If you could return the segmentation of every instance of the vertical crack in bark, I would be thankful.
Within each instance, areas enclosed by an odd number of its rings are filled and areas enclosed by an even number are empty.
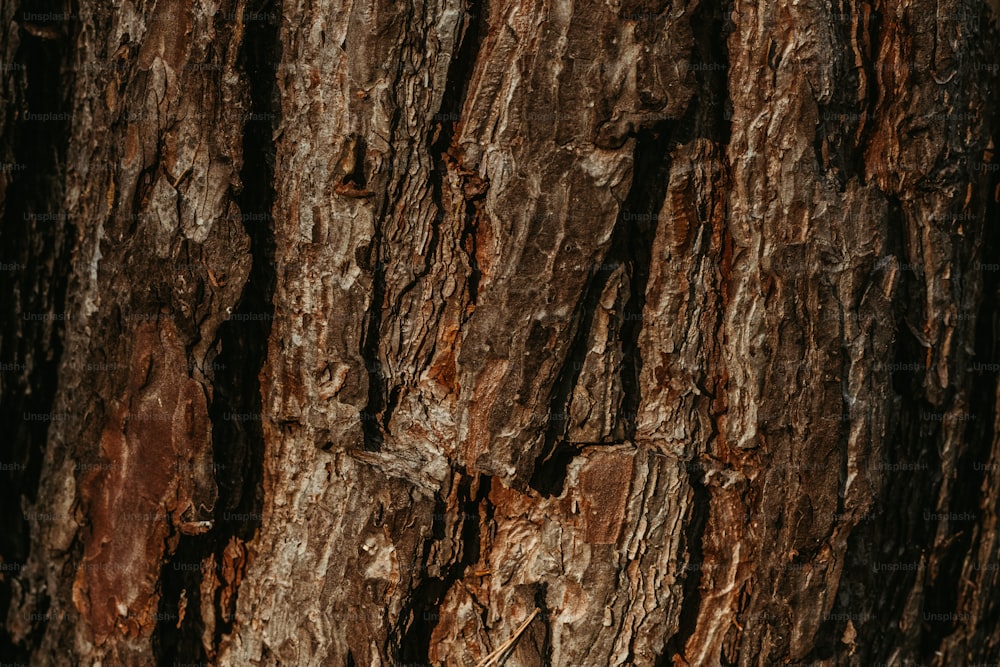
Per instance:
[[[867,185],[866,160],[867,148],[878,127],[874,120],[873,111],[880,100],[880,88],[877,67],[879,66],[874,55],[882,52],[882,40],[884,36],[882,13],[876,8],[881,4],[876,0],[866,3],[869,11],[865,14],[862,9],[863,19],[860,23],[858,37],[865,80],[864,103],[860,105],[860,111],[863,115],[864,125],[857,142],[857,147],[852,171],[857,177],[860,184]]]
[[[616,233],[620,232],[621,256],[626,266],[631,294],[625,306],[621,333],[623,354],[622,387],[624,396],[622,405],[626,440],[634,440],[638,413],[641,402],[641,385],[642,357],[639,343],[647,285],[652,257],[651,252],[658,225],[658,220],[667,192],[675,125],[672,121],[663,121],[639,132],[637,137],[633,184],[623,208],[623,220],[631,221],[635,224],[616,227]]]
[[[372,299],[365,317],[363,327],[360,353],[368,376],[368,400],[360,412],[363,441],[362,446],[365,451],[380,451],[384,442],[384,433],[391,419],[391,410],[387,411],[387,381],[380,357],[383,311],[386,305],[386,274],[385,249],[389,242],[385,237],[384,222],[391,213],[395,202],[400,201],[404,180],[400,178],[390,196],[385,198],[374,220],[373,237],[363,260],[372,268]],[[387,161],[389,168],[387,183],[392,183],[392,170],[397,158],[392,141],[389,141],[389,155]],[[402,109],[396,104],[390,123],[390,132],[394,134],[402,119]],[[396,70],[395,86],[399,87],[402,64]],[[405,31],[409,30],[410,17],[407,13]]]
[[[451,153],[457,126],[463,120],[462,113],[479,55],[483,35],[488,30],[487,19],[488,10],[485,0],[469,0],[466,8],[458,46],[449,65],[446,82],[446,86],[438,116],[439,120],[435,134],[430,140],[430,153],[434,161],[434,170],[431,176],[434,200],[440,215],[447,215],[443,197],[444,175],[457,166]],[[473,198],[465,198],[464,192],[453,192],[452,196],[466,199],[462,210],[464,222],[459,245],[467,252],[470,264],[470,273],[468,279],[468,291],[472,306],[478,301],[478,288],[481,275],[476,259],[477,225],[478,208]],[[427,271],[433,261],[433,256],[428,256]]]
[[[485,0],[470,0],[465,8],[454,51],[449,64],[441,103],[432,125],[432,133],[428,138],[428,152],[434,165],[428,176],[432,199],[436,210],[424,266],[411,282],[400,291],[399,299],[429,274],[435,265],[441,227],[450,214],[456,214],[461,209],[465,219],[459,245],[466,248],[471,243],[470,260],[473,272],[469,279],[469,293],[474,305],[478,292],[478,270],[475,264],[475,207],[472,201],[466,201],[464,207],[445,204],[445,186],[455,182],[447,176],[460,171],[459,159],[453,155],[456,128],[462,120],[462,112],[479,54],[483,32],[486,26]],[[451,190],[451,200],[464,199],[463,192]],[[392,412],[387,408],[386,425]],[[469,241],[470,228],[473,235]]]
[[[364,451],[380,451],[384,442],[383,429],[379,422],[379,415],[383,414],[386,403],[386,381],[380,358],[382,314],[386,296],[386,270],[384,244],[383,222],[391,209],[393,201],[398,200],[402,184],[402,180],[391,197],[387,197],[374,221],[373,237],[368,247],[367,256],[361,259],[372,268],[372,301],[365,316],[360,352],[368,378],[368,400],[359,413],[362,428],[363,446]],[[402,113],[397,107],[390,123],[390,128],[398,127]],[[390,183],[392,166],[396,157],[389,141]],[[389,424],[390,415],[385,417],[384,424]]]
[[[936,496],[935,471],[941,467],[937,448],[927,446],[935,436],[921,419],[921,413],[931,409],[921,388],[927,351],[905,322],[913,313],[921,313],[926,300],[921,275],[911,268],[900,272],[894,305],[897,335],[891,363],[884,460],[871,462],[867,473],[883,477],[880,505],[886,510],[858,526],[848,539],[842,578],[852,585],[842,586],[829,616],[836,620],[834,634],[841,637],[849,618],[857,631],[857,646],[863,647],[858,659],[868,662],[888,660],[894,648],[900,645],[900,630],[886,632],[887,627],[899,628],[898,624],[905,614],[907,598],[914,587],[916,572],[909,567],[921,561],[925,545],[930,543],[933,532],[919,514],[927,499]],[[888,197],[887,230],[887,253],[896,255],[905,266],[917,266],[906,252],[906,222],[899,198]],[[906,568],[879,572],[876,568],[889,562],[906,564]],[[870,591],[879,591],[880,599],[871,595]]]
[[[400,177],[390,195],[384,198],[374,219],[373,235],[365,256],[357,259],[372,270],[372,299],[364,318],[360,351],[368,378],[368,397],[365,405],[359,412],[363,441],[362,446],[365,451],[380,451],[384,442],[383,427],[379,422],[386,406],[386,381],[380,358],[382,316],[386,298],[386,278],[384,221],[393,209],[394,202],[400,201],[404,180]],[[387,183],[393,183],[393,169],[398,158],[391,137],[388,143],[388,154],[386,162],[388,166]],[[394,136],[402,118],[401,106],[396,104],[389,123],[390,135]],[[393,87],[399,88],[403,62],[396,66]],[[412,18],[407,12],[404,16],[404,33],[409,31]],[[391,415],[385,415],[383,421],[384,425],[389,423]]]
[[[73,221],[62,209],[74,76],[67,66],[72,40],[67,34],[52,40],[21,27],[19,48],[0,47],[0,58],[6,61],[2,72],[4,132],[0,139],[0,210],[4,222],[0,227],[0,250],[8,284],[0,293],[0,362],[4,365],[0,382],[0,421],[6,432],[5,470],[0,478],[0,504],[7,509],[0,520],[0,560],[14,568],[26,562],[30,547],[30,526],[21,511],[22,497],[32,503],[36,501],[45,446],[52,421],[42,417],[51,413],[58,382],[58,367],[62,355],[65,325],[59,314],[65,311],[72,243],[75,236]],[[0,576],[0,654],[16,663],[26,663],[44,632],[44,621],[37,621],[26,647],[9,634],[7,623],[15,576]],[[0,11],[4,18],[12,14],[23,25],[28,8]]]
[[[967,559],[977,557],[980,532],[973,526],[982,520],[983,483],[989,473],[987,465],[993,445],[996,397],[999,373],[994,369],[998,359],[998,341],[993,315],[998,312],[998,290],[1000,286],[1000,271],[978,268],[1000,256],[1000,235],[995,224],[984,224],[985,238],[980,252],[955,264],[967,268],[962,282],[970,280],[969,272],[977,272],[981,275],[980,300],[976,317],[974,362],[983,366],[964,369],[971,375],[968,412],[975,417],[967,422],[963,439],[966,447],[957,460],[951,498],[946,512],[955,517],[974,517],[972,521],[959,518],[949,522],[950,534],[947,542],[939,548],[944,552],[938,560],[938,569],[928,586],[924,612],[933,619],[922,639],[927,656],[940,650],[950,634],[960,630],[975,614],[962,607],[962,585],[963,569]],[[998,220],[996,202],[991,202],[986,220]],[[996,176],[987,192],[993,192],[999,185],[1000,176]],[[950,624],[937,620],[950,617]],[[1000,165],[994,157],[993,165]]]
[[[457,514],[461,527],[457,532],[458,539],[453,541],[452,548],[461,555],[452,563],[442,564],[439,576],[425,576],[413,589],[399,617],[399,627],[389,635],[388,654],[401,661],[428,664],[433,630],[447,609],[443,606],[448,591],[465,576],[467,570],[479,561],[482,525],[479,520],[479,507],[485,507],[488,522],[492,516],[492,509],[488,498],[492,483],[492,477],[483,475],[468,476],[466,469],[458,469],[453,479],[459,485]],[[449,507],[442,497],[437,498],[431,536],[424,542],[420,562],[430,567],[432,549],[435,542],[452,539],[446,532]]]
[[[453,209],[445,205],[445,180],[457,161],[451,154],[456,125],[461,119],[461,113],[478,55],[485,18],[485,8],[481,6],[474,19],[472,11],[476,5],[471,2],[464,13],[455,51],[449,64],[441,106],[435,117],[434,132],[428,139],[428,151],[433,163],[429,176],[432,199],[437,210],[431,222],[431,233],[426,252],[424,265],[408,284],[402,287],[395,298],[399,300],[428,276],[436,263],[442,224]],[[375,268],[373,282],[373,301],[370,309],[362,347],[362,355],[369,373],[369,393],[368,402],[361,412],[364,447],[367,451],[379,451],[384,441],[400,391],[396,388],[390,388],[380,360],[382,318],[386,297],[386,281],[383,246],[386,242],[380,224],[376,222],[375,238],[372,243],[372,264]],[[452,192],[452,197],[462,197],[462,192]],[[388,201],[386,211],[390,210],[393,201]],[[464,215],[470,215],[466,205]]]
[[[729,145],[731,134],[731,105],[728,82],[729,61],[728,38],[735,27],[731,18],[734,0],[708,0],[699,4],[691,16],[691,26],[696,48],[691,52],[692,64],[698,84],[698,93],[695,101],[698,111],[696,136],[705,136],[722,146]]]
[[[546,666],[555,664],[553,660],[553,652],[551,624],[552,620],[552,611],[547,604],[548,586],[548,582],[538,582],[534,598],[535,605],[540,611],[539,615],[535,618],[535,622],[540,622],[543,628],[540,646],[536,644],[537,654],[544,657]],[[512,648],[516,648],[516,643]]]
[[[691,55],[692,63],[712,66],[694,67],[699,83],[699,92],[682,119],[661,121],[636,131],[632,186],[621,209],[609,248],[598,272],[591,278],[574,314],[576,324],[570,349],[552,393],[549,415],[566,412],[586,358],[594,311],[610,276],[611,268],[624,263],[630,290],[622,315],[621,339],[623,356],[621,374],[623,401],[619,417],[624,423],[625,440],[634,440],[641,395],[642,358],[639,343],[652,248],[669,182],[671,147],[697,136],[708,136],[723,146],[730,141],[727,68],[713,66],[728,63],[727,33],[733,28],[725,19],[730,3],[724,1],[702,4],[691,20],[696,43]],[[568,464],[580,452],[580,446],[563,441],[569,420],[550,420],[531,482],[532,487],[546,497],[561,495]]]
[[[386,288],[386,268],[382,259],[384,242],[381,222],[376,221],[371,248],[371,264],[374,268],[373,279],[373,295],[364,329],[361,353],[368,375],[368,400],[360,415],[363,437],[363,446],[366,451],[380,451],[384,440],[378,418],[386,404],[386,383],[379,355],[380,343],[380,333]]]
[[[704,474],[703,469],[692,465],[690,479],[692,497],[688,514],[685,520],[683,552],[688,554],[687,570],[683,584],[683,600],[680,613],[677,632],[667,640],[664,652],[656,661],[656,667],[665,667],[676,664],[672,656],[677,655],[684,656],[686,643],[695,632],[701,603],[701,582],[703,577],[704,561],[702,542],[710,511],[711,495],[703,479]]]
[[[638,131],[635,136],[632,186],[620,210],[608,249],[599,266],[591,274],[585,290],[575,309],[573,339],[552,392],[549,408],[549,415],[568,413],[571,400],[589,351],[589,339],[600,298],[614,270],[623,264],[630,288],[629,297],[621,314],[622,374],[623,401],[619,419],[624,421],[625,441],[634,439],[641,396],[640,377],[642,362],[638,341],[642,325],[642,314],[658,217],[666,195],[670,165],[670,150],[673,144],[676,121],[665,120]],[[549,419],[543,449],[536,463],[530,486],[546,497],[561,495],[568,464],[581,451],[578,445],[564,441],[569,420]]]
[[[464,16],[457,47],[449,64],[439,115],[439,130],[431,140],[430,146],[435,162],[436,179],[434,184],[436,192],[436,201],[441,211],[442,174],[446,173],[446,166],[438,161],[444,159],[452,146],[456,127],[462,120],[462,112],[479,54],[483,32],[487,25],[487,11],[486,0],[467,0],[468,4],[464,9]]]
[[[428,137],[428,152],[434,165],[428,176],[435,208],[424,266],[398,294],[397,300],[419,284],[434,269],[442,226],[448,216],[459,210],[465,218],[460,243],[469,253],[473,268],[469,280],[470,297],[474,303],[478,293],[478,269],[475,264],[475,202],[466,200],[463,191],[452,188],[446,199],[446,188],[457,182],[450,176],[461,176],[460,160],[453,155],[456,132],[478,56],[483,28],[486,24],[485,2],[470,3],[465,8],[455,50],[450,61],[440,107],[436,115],[433,134]],[[448,592],[464,575],[467,568],[479,560],[480,532],[478,506],[487,500],[491,478],[487,476],[471,478],[462,469],[454,473],[453,481],[459,485],[461,531],[454,547],[462,554],[458,561],[442,566],[445,571],[438,576],[427,576],[426,571],[411,593],[399,618],[399,626],[388,638],[387,653],[405,661],[427,662],[433,630],[439,621],[443,603]],[[381,373],[379,329],[386,292],[384,264],[377,260],[375,278],[375,296],[369,319],[363,354],[369,369],[374,369],[378,376],[369,384],[369,401],[362,414],[366,450],[376,450],[380,448],[400,392],[398,387],[390,388]],[[445,530],[446,502],[438,497],[432,532],[422,547],[421,562],[428,563],[435,542],[446,539]],[[382,259],[383,236],[378,232],[373,246],[376,260]],[[463,200],[461,206],[449,205],[445,202]],[[471,494],[472,483],[479,484],[477,493]],[[378,419],[381,413],[381,430]]]
[[[613,255],[617,246],[616,239],[621,236],[618,231],[621,226],[620,222],[614,232],[611,246],[600,265],[589,277],[587,286],[575,309],[573,320],[575,327],[571,344],[559,375],[553,388],[549,406],[549,416],[568,412],[571,397],[580,376],[588,350],[587,342],[592,327],[593,317],[603,291],[613,271]],[[530,486],[546,497],[561,495],[568,464],[579,453],[581,446],[563,441],[569,421],[549,418],[546,429],[544,446],[535,464]]]
[[[222,567],[225,549],[232,540],[250,542],[257,528],[262,505],[263,456],[262,405],[259,376],[265,362],[274,309],[273,298],[276,283],[274,222],[270,215],[274,199],[275,129],[280,123],[281,104],[273,63],[280,62],[280,7],[276,0],[266,0],[246,25],[241,60],[247,78],[251,115],[244,125],[242,190],[237,197],[244,227],[250,239],[251,269],[233,318],[219,327],[220,352],[214,363],[213,399],[209,408],[218,491],[214,529],[205,535],[181,537],[176,551],[161,571],[160,619],[153,637],[154,654],[162,664],[207,662],[214,656],[206,656],[202,637],[207,619],[202,619],[201,582],[218,577],[219,585],[214,592],[213,646],[218,647],[224,634],[230,632],[239,592]],[[223,609],[222,589],[234,585]],[[209,572],[203,567],[214,554],[215,572]]]
[[[200,569],[201,560],[209,550],[206,545],[206,537],[182,536],[175,551],[163,565],[160,575],[161,596],[158,609],[157,623],[152,639],[152,650],[158,664],[174,664],[178,662],[205,662],[209,659],[201,642],[203,621],[200,617],[200,580],[206,574]],[[185,613],[182,621],[180,617],[182,605]],[[188,569],[197,563],[197,569]]]
[[[475,200],[467,200],[465,206],[465,213],[466,219],[462,234],[462,245],[468,255],[470,266],[470,272],[467,281],[469,301],[471,307],[463,318],[463,324],[468,320],[478,302],[478,295],[481,278],[481,269],[477,260],[478,248],[478,235],[479,203]]]

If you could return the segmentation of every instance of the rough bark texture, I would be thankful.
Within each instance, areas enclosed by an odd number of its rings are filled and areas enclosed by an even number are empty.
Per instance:
[[[516,634],[507,665],[959,665],[1000,661],[1000,393],[998,389],[1000,58],[994,8],[971,0],[509,2],[446,0],[355,4],[317,0],[137,0],[114,8],[93,0],[67,5],[0,0],[3,35],[0,130],[0,235],[11,288],[2,299],[0,412],[8,427],[4,520],[0,601],[6,611],[4,651],[30,665],[474,665]]]

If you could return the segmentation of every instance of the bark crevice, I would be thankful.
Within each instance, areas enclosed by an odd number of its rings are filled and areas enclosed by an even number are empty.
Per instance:
[[[994,314],[1000,311],[1000,270],[982,270],[985,262],[993,262],[1000,254],[1000,235],[995,224],[986,224],[982,246],[962,263],[967,269],[962,281],[978,280],[981,299],[975,321],[975,349],[966,371],[971,375],[968,414],[975,417],[967,422],[962,442],[965,446],[957,457],[951,498],[946,513],[957,520],[948,523],[949,533],[937,563],[938,569],[928,588],[925,612],[936,622],[931,622],[922,640],[927,651],[938,652],[947,642],[949,635],[961,630],[967,610],[963,587],[955,583],[963,580],[967,560],[970,554],[980,553],[979,544],[984,538],[980,531],[974,529],[968,524],[981,522],[984,514],[990,511],[984,492],[988,487],[989,471],[996,419],[996,402],[1000,373],[998,369],[998,339]],[[1000,207],[994,200],[986,206],[987,220],[995,220]],[[993,177],[990,191],[1000,187],[1000,177]],[[979,625],[989,632],[996,628],[981,620]],[[969,628],[965,630],[971,637],[976,630]],[[1000,168],[1000,163],[994,159],[991,164]],[[950,623],[940,622],[946,618],[953,619]],[[969,271],[975,271],[979,276],[969,275]],[[1000,169],[994,169],[991,173],[998,174]]]
[[[690,479],[691,499],[688,515],[685,519],[683,552],[688,555],[683,586],[683,599],[679,616],[677,632],[667,639],[664,652],[656,661],[656,667],[666,667],[677,664],[673,657],[678,655],[683,657],[688,639],[696,632],[702,598],[701,585],[705,566],[702,545],[703,539],[711,508],[711,493],[703,480],[702,466],[692,466]]]
[[[480,542],[485,524],[491,520],[492,512],[489,496],[493,477],[482,475],[469,476],[464,469],[455,473],[454,483],[458,484],[457,507],[450,508],[446,500],[439,496],[436,500],[431,533],[423,544],[421,563],[431,565],[435,543],[451,539],[453,552],[459,554],[453,562],[440,564],[439,576],[425,576],[413,589],[400,616],[399,630],[395,633],[396,640],[390,635],[389,654],[405,662],[428,663],[434,629],[448,611],[443,604],[448,593],[480,559]],[[457,526],[448,534],[450,513],[457,514]],[[480,506],[485,509],[486,521],[480,522]]]
[[[368,401],[360,413],[364,451],[380,451],[384,441],[383,432],[379,422],[379,417],[386,404],[386,384],[380,359],[382,311],[385,303],[386,287],[386,269],[382,259],[384,242],[381,222],[376,221],[370,252],[373,268],[373,297],[367,313],[362,342],[361,353],[368,375]]]
[[[533,622],[540,622],[542,625],[540,644],[537,648],[537,653],[545,658],[545,664],[550,665],[555,664],[553,660],[553,651],[551,626],[552,620],[552,610],[547,603],[548,593],[548,584],[545,582],[540,582],[537,586],[535,593],[534,600],[536,606],[539,610],[539,614],[535,618]],[[517,644],[514,644],[511,648],[516,648]]]
[[[223,589],[229,584],[222,566],[228,544],[249,542],[257,531],[261,512],[264,454],[260,373],[265,364],[274,311],[273,297],[276,284],[274,223],[271,212],[274,199],[275,131],[280,124],[281,102],[273,63],[280,61],[280,8],[275,0],[266,0],[246,25],[240,60],[247,82],[250,113],[245,120],[243,130],[242,190],[236,194],[243,226],[250,240],[251,269],[232,318],[220,326],[216,345],[221,349],[212,366],[213,388],[210,412],[215,478],[218,490],[213,529],[204,535],[181,536],[176,550],[161,570],[162,593],[159,619],[153,639],[154,655],[162,664],[207,662],[215,657],[207,654],[202,638],[208,619],[202,618],[202,580],[216,578],[223,584],[214,588],[211,607],[216,618],[210,620],[213,648],[218,649],[224,635],[232,630],[239,588],[234,585],[223,603]]]
[[[629,295],[622,312],[616,314],[621,320],[622,365],[620,370],[623,396],[621,408],[616,416],[624,426],[624,439],[613,442],[595,444],[613,444],[634,439],[641,396],[640,378],[642,363],[639,343],[646,289],[652,258],[651,252],[659,215],[667,190],[676,121],[665,120],[640,130],[635,135],[632,185],[621,207],[609,246],[602,261],[591,273],[585,290],[576,307],[572,342],[552,391],[549,406],[549,415],[568,414],[573,394],[585,365],[596,312],[609,280],[619,267],[624,266]],[[550,419],[546,428],[545,442],[534,469],[530,486],[546,497],[561,495],[568,465],[582,448],[582,444],[566,442],[569,419]]]
[[[623,355],[622,374],[621,378],[623,393],[622,415],[625,426],[625,440],[630,441],[635,439],[638,412],[642,399],[641,375],[643,362],[639,339],[643,324],[643,316],[654,241],[664,200],[668,189],[671,160],[670,152],[675,142],[674,134],[676,123],[664,120],[648,129],[640,130],[636,138],[635,167],[633,186],[625,202],[621,220],[628,224],[619,224],[615,229],[619,246],[618,255],[626,266],[629,285],[629,298],[625,305],[621,332]]]
[[[488,28],[487,22],[488,10],[485,0],[469,0],[459,38],[458,46],[449,65],[435,136],[431,137],[430,148],[435,165],[431,178],[436,203],[440,214],[444,214],[442,174],[456,172],[462,181],[462,192],[453,192],[452,196],[462,200],[454,209],[464,216],[460,238],[460,244],[467,254],[469,262],[469,273],[467,279],[467,288],[470,305],[474,307],[477,303],[481,271],[476,257],[478,227],[477,220],[479,206],[477,202],[482,195],[482,191],[477,191],[474,196],[468,196],[465,180],[470,174],[466,173],[468,167],[462,163],[460,148],[454,145],[456,133],[463,121],[463,110],[480,53],[483,35]],[[462,319],[466,322],[471,315],[471,309]],[[428,272],[434,258],[428,257]]]
[[[19,41],[15,51],[12,40],[0,47],[0,60],[4,60],[0,90],[4,117],[0,122],[0,196],[2,271],[8,278],[0,295],[0,357],[3,378],[0,388],[0,422],[6,426],[4,470],[0,477],[0,502],[6,509],[0,522],[0,559],[9,571],[25,565],[30,551],[30,525],[22,510],[23,500],[35,504],[41,480],[42,464],[58,382],[58,370],[64,348],[66,297],[75,221],[63,208],[67,152],[70,134],[71,95],[75,79],[72,68],[67,68],[72,40],[64,31],[43,32],[27,19],[32,7],[0,10],[0,18],[14,16],[17,23],[3,28],[11,38],[16,31]],[[17,663],[25,663],[45,632],[45,620],[10,619],[13,581],[17,574],[0,576],[0,654]],[[11,634],[11,627],[33,626],[26,643]]]

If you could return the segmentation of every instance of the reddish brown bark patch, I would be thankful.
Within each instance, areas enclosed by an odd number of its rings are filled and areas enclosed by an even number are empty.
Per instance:
[[[580,509],[585,519],[585,539],[590,544],[613,544],[617,542],[622,525],[625,521],[625,508],[630,486],[634,456],[626,451],[616,451],[606,452],[598,450],[589,454],[589,460],[579,472]]]
[[[150,635],[156,625],[157,581],[168,538],[176,533],[171,524],[182,532],[198,532],[198,518],[206,516],[214,504],[214,480],[190,471],[210,470],[210,430],[205,397],[199,385],[188,376],[186,358],[172,321],[165,319],[158,322],[144,322],[137,327],[132,347],[128,384],[103,431],[101,442],[102,465],[80,480],[80,501],[90,525],[83,531],[84,553],[74,584],[74,605],[89,622],[99,643],[117,631],[130,636]]]

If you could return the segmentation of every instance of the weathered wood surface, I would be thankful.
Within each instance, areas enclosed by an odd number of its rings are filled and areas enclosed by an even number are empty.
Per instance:
[[[44,390],[58,419],[21,451],[37,472],[16,477],[27,521],[3,551],[27,560],[6,582],[8,639],[34,664],[471,665],[485,658],[538,609],[506,660],[510,665],[959,664],[999,661],[997,507],[1000,493],[997,365],[999,37],[987,4],[952,0],[798,2],[408,3],[144,1],[114,9],[83,0],[70,23],[11,22],[11,3],[0,4],[10,34],[54,45],[48,60],[23,51],[32,70],[60,72],[72,118],[50,182],[29,184],[69,219],[46,234],[73,251],[64,307],[51,297],[38,308],[67,313],[57,377]],[[19,292],[57,289],[59,268],[20,274]],[[5,106],[25,106],[23,72],[5,69]],[[11,117],[0,124],[0,151],[16,152]],[[38,353],[5,347],[16,328],[4,326],[5,361]],[[4,378],[3,414],[21,409]],[[54,263],[59,251],[33,249],[26,256]]]

